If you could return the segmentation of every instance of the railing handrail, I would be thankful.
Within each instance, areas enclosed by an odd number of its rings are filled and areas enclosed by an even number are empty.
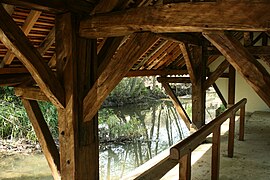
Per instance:
[[[244,107],[247,101],[246,97],[240,101],[231,107],[219,116],[207,124],[191,135],[185,139],[181,141],[170,149],[170,158],[172,159],[179,160],[185,155],[191,152],[203,142],[209,134],[211,134],[216,126],[220,126],[220,125],[234,114],[242,107]]]

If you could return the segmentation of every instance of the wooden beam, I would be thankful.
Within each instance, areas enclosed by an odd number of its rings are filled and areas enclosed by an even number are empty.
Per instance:
[[[181,50],[186,64],[187,70],[188,70],[191,82],[195,84],[197,80],[196,77],[196,75],[194,67],[194,63],[191,59],[190,49],[189,51],[188,46],[189,45],[182,43],[179,44]]]
[[[194,66],[194,70],[196,77],[196,83],[192,83],[192,122],[197,129],[201,128],[205,123],[205,100],[206,94],[203,85],[205,81],[206,77],[206,61],[209,57],[205,57],[203,53],[206,52],[202,49],[205,47],[199,46],[194,46],[192,51],[193,55],[193,59],[192,59]]]
[[[204,85],[204,90],[206,90],[220,77],[229,66],[231,64],[226,60],[225,60],[214,70],[216,71],[212,72],[205,82]]]
[[[21,7],[25,7],[31,9],[39,10],[42,11],[53,12],[57,12],[57,13],[66,11],[67,9],[66,5],[65,0],[48,0],[44,1],[34,0],[1,0],[2,3],[8,4]]]
[[[198,37],[190,33],[158,33],[160,34],[156,34],[159,36],[164,39],[165,39],[179,43],[183,43],[197,45],[201,45],[201,39]]]
[[[31,43],[25,35],[8,14],[3,8],[1,4],[0,6],[0,38],[3,44],[11,50],[19,59],[23,63],[39,86],[54,105],[63,107],[65,105],[64,94],[65,94],[60,82],[49,68],[45,63],[39,52],[35,49]]]
[[[90,122],[83,122],[83,100],[89,89],[96,79],[97,67],[97,52],[96,39],[91,40],[91,39],[80,38],[77,33],[78,27],[79,17],[72,13],[67,13],[56,16],[56,51],[57,73],[64,85],[65,91],[66,107],[62,108],[58,108],[58,117],[59,133],[60,151],[61,179],[99,179],[99,154],[98,121],[96,114]]]
[[[97,112],[103,102],[107,96],[113,89],[121,80],[131,68],[134,64],[141,56],[143,54],[148,50],[149,46],[156,42],[158,38],[154,34],[148,33],[144,34],[143,32],[138,34],[134,34],[130,36],[126,43],[124,47],[122,46],[118,51],[114,58],[109,62],[102,72],[99,72],[99,77],[98,75],[97,80],[94,85],[88,93],[84,100],[84,120],[89,122]]]
[[[32,79],[31,75],[27,74],[1,74],[0,77],[0,86],[15,86],[20,84],[30,79]]]
[[[215,83],[212,85],[219,97],[222,102],[222,103],[226,109],[227,107],[227,103],[224,97],[216,84]]]
[[[165,69],[161,70],[131,70],[124,76],[126,77],[130,77],[147,76],[156,76],[161,75],[159,76],[174,75],[181,75],[188,74],[187,70],[176,70]]]
[[[23,68],[0,68],[0,74],[28,74],[29,72],[26,68],[22,67]]]
[[[52,172],[52,176],[53,176],[55,180],[61,179],[60,174],[60,158],[58,150],[46,122],[44,118],[37,102],[35,101],[22,99],[22,102],[25,108],[36,134],[40,144],[42,148],[42,150],[46,158],[50,168]]]
[[[188,129],[190,129],[192,123],[187,114],[180,101],[179,100],[176,95],[171,88],[168,83],[165,83],[163,82],[161,83],[164,88],[166,92],[169,96],[173,103],[178,113],[185,123]]]
[[[49,99],[47,97],[39,88],[35,87],[15,87],[14,92],[15,90],[15,95],[23,99],[31,100],[42,101],[49,101]]]
[[[235,84],[236,72],[233,66],[231,65],[229,68],[229,74],[228,91],[228,107],[230,107],[234,105],[235,103]],[[234,145],[235,127],[235,115],[234,115],[230,117],[229,126],[229,130],[230,128],[228,135],[228,157],[231,157],[232,159],[234,152]]]
[[[242,46],[240,42],[231,36],[226,34],[222,32],[209,32],[202,34],[218,49],[219,49],[224,56],[230,63],[246,80],[255,91],[270,108],[270,98],[269,94],[270,84],[270,75],[262,65]]]
[[[227,2],[215,3],[211,2],[197,3],[179,3],[147,7],[136,8],[128,10],[102,14],[92,16],[87,19],[81,21],[80,28],[80,35],[84,37],[94,38],[95,37],[100,37],[121,36],[130,34],[136,32],[149,31],[157,33],[178,32],[201,32],[205,30],[227,30],[250,31],[266,31],[270,28],[268,24],[270,15],[269,8],[270,10],[270,2],[241,2]]]
[[[39,51],[41,55],[44,55],[48,49],[52,46],[55,41],[55,27],[53,27],[49,33],[39,46],[38,48],[38,52]]]
[[[38,19],[40,17],[41,13],[40,11],[31,10],[25,21],[25,22],[21,29],[22,29],[22,30],[26,36],[30,33],[30,31]],[[15,56],[11,51],[12,50],[8,50],[7,53],[3,59],[0,65],[0,68],[4,67],[4,65],[10,65],[12,62]]]
[[[248,46],[250,47],[246,47],[247,51],[254,56],[265,56],[270,55],[270,46]],[[221,52],[220,52],[217,50],[209,50],[208,53],[209,51],[209,55],[222,55]]]
[[[191,81],[189,77],[158,77],[157,80],[158,82],[163,83],[191,83]]]

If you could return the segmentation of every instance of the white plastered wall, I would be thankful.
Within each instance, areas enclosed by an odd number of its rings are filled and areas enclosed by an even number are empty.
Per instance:
[[[266,104],[257,94],[240,74],[236,72],[236,102],[237,102],[243,98],[247,98],[246,112],[251,113],[255,111],[270,111],[270,109]],[[216,83],[220,90],[226,100],[228,99],[228,79],[226,78],[219,78],[216,82]],[[210,70],[213,72],[218,65],[224,60],[224,57],[220,57],[219,59],[214,62],[210,65]],[[270,74],[270,68],[261,60],[258,61],[267,69],[267,70]],[[270,88],[269,90],[269,97],[270,95]]]

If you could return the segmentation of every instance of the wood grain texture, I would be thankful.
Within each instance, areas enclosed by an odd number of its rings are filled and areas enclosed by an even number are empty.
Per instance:
[[[94,116],[91,122],[83,123],[83,99],[96,78],[97,60],[96,39],[93,40],[81,38],[77,36],[78,22],[79,17],[71,13],[56,16],[56,54],[57,72],[63,83],[64,83],[66,104],[66,108],[58,108],[58,114],[60,150],[61,174],[62,179],[99,179],[99,174],[98,137],[98,125],[97,116]]]
[[[15,87],[14,90],[15,95],[23,99],[31,100],[42,101],[49,101],[49,100],[45,94],[38,88],[32,87]]]
[[[265,31],[269,30],[270,4],[269,2],[241,2],[226,2],[216,3],[212,2],[196,3],[179,3],[147,7],[134,8],[129,10],[102,14],[93,16],[87,19],[81,21],[80,30],[80,35],[84,37],[98,37],[121,36],[130,34],[136,32],[149,31],[157,33],[174,32],[201,32],[204,30],[230,30],[253,31]]]
[[[64,91],[59,81],[43,60],[40,54],[33,46],[22,31],[3,8],[0,4],[0,38],[3,44],[11,50],[19,59],[25,66],[31,74],[33,78],[46,95],[54,105],[63,107],[65,103],[64,98]]]
[[[60,158],[58,150],[45,120],[37,102],[32,100],[21,99],[25,108],[29,118],[34,129],[40,144],[42,148],[42,150],[46,158],[50,168],[52,172],[52,176],[53,176],[55,180],[59,180],[61,179],[60,174]]]
[[[30,33],[30,31],[41,14],[41,12],[39,11],[31,10],[25,21],[25,22],[21,29],[22,29],[22,30],[26,36]],[[11,64],[15,56],[9,49],[7,52],[7,53],[1,62],[0,67],[4,67],[4,65],[6,65],[7,63],[7,65]]]
[[[84,99],[84,121],[90,121],[97,112],[103,102],[107,96],[113,89],[121,80],[131,68],[134,64],[141,56],[143,54],[148,50],[149,46],[157,41],[157,37],[150,33],[141,33],[137,34],[132,34],[124,46],[120,47],[117,53],[106,66],[103,71],[98,73],[99,75],[95,83]]]
[[[216,71],[212,72],[205,82],[204,85],[204,90],[206,90],[211,86],[212,86],[215,81],[220,77],[229,66],[231,64],[226,60],[225,60],[214,70]]]
[[[222,32],[208,32],[203,34],[224,56],[230,63],[244,78],[248,83],[268,106],[270,107],[270,98],[269,94],[270,84],[270,75],[262,65],[244,48],[240,42],[231,36],[226,34]]]

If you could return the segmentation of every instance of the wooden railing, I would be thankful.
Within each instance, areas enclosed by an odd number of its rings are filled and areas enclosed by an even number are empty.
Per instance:
[[[219,179],[220,150],[220,128],[223,122],[230,118],[229,132],[228,145],[228,156],[233,157],[234,144],[235,118],[235,114],[240,108],[240,115],[239,136],[239,140],[242,141],[244,140],[244,132],[245,110],[245,105],[247,101],[246,99],[243,99],[231,107],[215,119],[213,120],[190,136],[180,142],[174,146],[170,150],[170,158],[179,162],[179,180],[187,180],[191,179],[191,155],[192,151],[202,143],[206,138],[209,134],[213,133],[212,142],[212,153],[211,176],[211,180],[215,180]]]
[[[128,179],[134,179],[138,180],[151,179],[159,179],[162,177],[175,166],[179,163],[180,166],[179,171],[179,180],[187,180],[191,179],[191,155],[192,151],[202,143],[206,138],[209,134],[213,133],[212,142],[212,156],[211,179],[215,180],[219,179],[220,150],[220,128],[224,121],[230,118],[229,132],[228,145],[228,156],[233,158],[234,144],[235,118],[235,114],[240,108],[239,136],[239,140],[242,141],[244,140],[244,133],[245,111],[245,105],[247,101],[246,99],[243,99],[228,109],[223,113],[219,116],[188,137],[177,144],[170,149],[170,154],[163,157],[156,163],[152,165],[147,168],[143,168],[144,172],[136,172],[137,175],[130,177],[125,178]]]

